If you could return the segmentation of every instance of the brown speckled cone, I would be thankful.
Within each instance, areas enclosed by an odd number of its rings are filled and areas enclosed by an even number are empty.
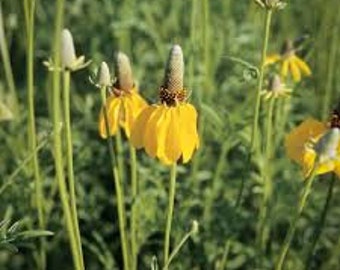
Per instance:
[[[116,86],[118,88],[122,90],[128,91],[132,89],[134,84],[132,71],[129,59],[124,53],[120,52],[118,52],[116,56],[115,67],[115,74],[117,79]]]
[[[175,91],[182,90],[183,88],[184,65],[182,49],[179,45],[175,45],[171,48],[168,60],[166,65],[164,78],[163,85],[164,88],[170,91]]]

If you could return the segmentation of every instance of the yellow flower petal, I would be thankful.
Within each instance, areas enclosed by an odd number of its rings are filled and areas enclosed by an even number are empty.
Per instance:
[[[181,155],[181,147],[179,135],[180,135],[179,130],[179,115],[177,110],[173,107],[171,107],[170,109],[169,107],[170,117],[169,124],[165,142],[164,156],[171,162],[171,164],[175,163],[180,157]]]
[[[283,59],[281,70],[281,76],[282,78],[286,78],[288,74],[288,71],[289,61],[285,59],[284,61]]]
[[[271,54],[273,55],[268,55],[265,60],[265,65],[269,65],[277,62],[281,60],[281,56],[278,54]]]
[[[129,94],[129,96],[124,97],[123,104],[123,117],[121,120],[121,124],[124,129],[125,133],[128,139],[130,137],[132,126],[134,122],[135,119],[134,114],[134,110],[135,110],[132,98]]]
[[[321,122],[311,118],[306,120],[296,128],[291,131],[285,138],[285,146],[287,153],[288,157],[301,164],[304,164],[304,159],[305,147],[309,140],[317,138],[327,130],[327,127]]]
[[[290,72],[291,72],[293,79],[295,82],[299,82],[301,79],[301,73],[295,61],[295,58],[291,57],[291,59],[289,61]]]
[[[339,161],[337,160],[335,161],[334,162],[334,171],[337,176],[340,177],[340,159]]]
[[[152,105],[147,107],[138,115],[138,116],[132,128],[131,137],[130,139],[133,146],[137,148],[141,148],[145,145],[143,145],[143,140],[145,132],[146,124],[148,121],[150,116],[154,111],[157,107]]]
[[[294,60],[296,64],[301,71],[304,75],[309,76],[311,75],[311,71],[309,67],[306,62],[301,59],[297,56],[293,56],[294,58]]]
[[[199,142],[197,131],[197,113],[195,108],[190,104],[185,104],[178,107],[180,118],[180,128],[181,148],[183,163],[189,162],[195,149],[198,148]]]
[[[145,131],[144,135],[143,142],[144,147],[147,154],[154,158],[155,156],[156,158],[157,148],[157,139],[158,135],[157,132],[158,126],[162,124],[163,119],[165,115],[166,109],[162,106],[157,106],[157,108],[150,115],[145,127]]]
[[[120,107],[121,103],[120,99],[113,96],[109,98],[108,98],[106,102],[106,106],[108,119],[109,127],[109,135],[113,135],[116,133],[118,126],[118,120]],[[104,111],[102,108],[99,117],[99,132],[101,137],[103,138],[107,138],[107,132],[105,122]]]

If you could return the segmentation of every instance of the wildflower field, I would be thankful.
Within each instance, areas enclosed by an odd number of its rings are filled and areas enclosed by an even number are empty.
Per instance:
[[[60,0],[0,0],[0,270],[119,269],[124,270],[213,269],[340,270],[340,98],[339,88],[340,32],[340,0],[171,0],[74,0],[70,1]]]

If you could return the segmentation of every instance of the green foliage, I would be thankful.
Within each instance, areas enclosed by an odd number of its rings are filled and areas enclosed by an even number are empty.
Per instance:
[[[99,137],[97,129],[98,116],[101,105],[99,92],[88,80],[89,75],[105,60],[113,69],[113,53],[119,49],[130,56],[134,73],[142,95],[150,102],[157,102],[158,88],[162,82],[165,62],[170,44],[177,43],[182,46],[186,63],[185,84],[191,94],[189,100],[199,109],[201,140],[201,147],[189,164],[179,165],[170,247],[175,248],[189,229],[193,220],[199,221],[200,231],[185,243],[171,264],[170,269],[220,269],[228,250],[227,239],[232,239],[227,261],[227,269],[272,269],[296,207],[299,193],[303,185],[300,169],[286,158],[283,143],[284,135],[303,119],[312,116],[323,120],[338,103],[340,70],[334,61],[340,57],[338,47],[340,31],[338,0],[312,0],[288,1],[286,8],[273,14],[269,52],[279,52],[282,42],[287,38],[307,37],[299,52],[312,68],[313,76],[295,85],[286,122],[275,122],[273,141],[276,150],[271,164],[273,191],[268,220],[271,230],[265,254],[261,254],[255,243],[259,209],[263,192],[263,173],[267,166],[264,155],[260,152],[246,165],[249,146],[262,37],[263,13],[254,1],[208,0],[138,0],[119,1],[115,0],[66,0],[64,24],[73,34],[77,54],[93,60],[89,68],[71,74],[71,113],[75,178],[79,219],[86,269],[122,269],[122,261],[115,193],[106,142]],[[0,269],[37,269],[38,238],[44,237],[47,251],[47,269],[73,269],[56,182],[52,148],[45,135],[51,132],[51,76],[42,63],[52,56],[52,37],[55,12],[55,1],[36,1],[35,26],[35,107],[39,158],[45,198],[46,231],[38,230],[38,217],[36,213],[33,172],[28,162],[32,154],[27,147],[27,121],[25,59],[25,29],[22,1],[2,1],[4,26],[21,112],[13,120],[0,122],[0,189],[11,179],[11,183],[0,195],[0,218],[11,207],[11,218],[4,218],[0,224]],[[129,176],[124,183],[129,228],[131,204],[138,204],[138,269],[162,269],[162,255],[169,182],[169,168],[148,157],[142,150],[137,153],[138,165],[139,196],[132,199]],[[310,244],[326,198],[329,180],[328,174],[317,178],[303,215],[298,223],[297,231],[286,261],[286,269],[303,269]],[[318,269],[332,258],[332,269],[339,269],[340,231],[340,189],[336,182],[325,223],[311,261],[311,269]],[[0,67],[0,111],[9,108],[9,91],[2,61]],[[128,177],[130,166],[128,141],[123,138],[124,166]],[[266,106],[262,106],[260,117],[260,140],[264,140]],[[242,180],[246,180],[242,202],[238,209],[234,208]]]

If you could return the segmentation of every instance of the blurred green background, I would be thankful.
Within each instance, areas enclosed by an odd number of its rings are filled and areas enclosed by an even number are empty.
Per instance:
[[[135,77],[142,95],[150,102],[157,102],[157,93],[163,77],[163,70],[170,46],[175,43],[182,45],[186,64],[185,85],[191,92],[190,100],[200,112],[201,147],[190,164],[179,166],[172,237],[173,246],[190,230],[192,220],[199,221],[200,231],[183,248],[172,264],[172,269],[219,269],[223,256],[227,239],[233,236],[227,269],[271,269],[290,222],[302,183],[300,169],[285,156],[282,137],[278,143],[277,151],[272,163],[274,192],[270,208],[271,233],[263,264],[257,266],[258,252],[255,243],[255,235],[262,190],[261,173],[266,165],[261,154],[255,158],[249,171],[245,170],[255,96],[256,78],[247,66],[232,59],[237,58],[257,67],[260,59],[264,13],[252,0],[124,0],[75,0],[65,1],[64,26],[72,32],[78,56],[82,54],[93,61],[90,68],[72,74],[71,100],[75,171],[81,232],[87,269],[120,269],[122,265],[114,190],[106,142],[100,139],[96,128],[100,106],[100,93],[87,79],[103,60],[113,67],[113,54],[119,49],[130,56]],[[269,43],[269,52],[279,52],[284,39],[306,37],[300,55],[310,64],[313,74],[294,87],[288,123],[282,123],[288,131],[302,120],[310,116],[323,120],[337,104],[340,72],[337,63],[339,58],[340,8],[338,0],[301,0],[288,2],[285,10],[274,12]],[[2,15],[15,83],[20,103],[20,114],[12,120],[1,122],[0,137],[0,186],[11,179],[11,183],[0,196],[0,220],[21,221],[19,230],[36,229],[38,225],[34,201],[33,173],[27,165],[11,178],[12,174],[30,154],[27,147],[27,123],[25,57],[25,27],[22,1],[2,0]],[[41,169],[43,176],[48,218],[47,230],[54,232],[54,236],[47,237],[48,269],[72,269],[72,260],[63,224],[63,218],[56,185],[49,135],[52,131],[50,117],[51,77],[43,64],[52,54],[55,1],[37,0],[36,5],[35,62],[35,88],[38,143],[43,146],[39,153]],[[140,151],[138,155],[139,165],[139,196],[136,202],[140,210],[138,239],[139,247],[139,269],[150,269],[152,255],[161,258],[167,199],[169,169]],[[315,226],[320,217],[332,176],[324,175],[316,181],[306,210],[300,221],[286,264],[287,269],[303,269],[309,244],[312,240]],[[325,224],[309,269],[321,269],[339,248],[340,230],[340,189],[336,181]],[[0,244],[0,269],[36,269],[35,254],[38,241],[34,239],[16,242],[17,253]],[[0,68],[0,100],[11,109],[11,100],[2,62]],[[240,209],[235,211],[234,206],[242,178],[246,177],[244,197]],[[132,202],[127,181],[126,185],[128,210]],[[338,258],[330,269],[340,269],[340,262]],[[128,144],[124,143],[124,150],[128,157]],[[324,97],[327,90],[332,100]],[[261,113],[261,128],[265,114]],[[125,167],[130,167],[127,157]]]

